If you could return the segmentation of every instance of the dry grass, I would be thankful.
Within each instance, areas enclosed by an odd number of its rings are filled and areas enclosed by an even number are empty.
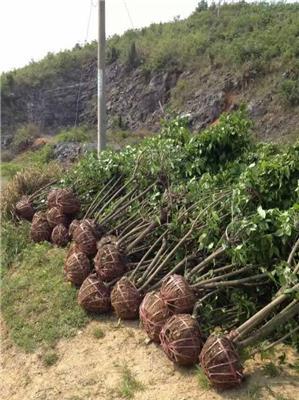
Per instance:
[[[60,176],[62,171],[60,166],[54,163],[51,167],[47,166],[41,167],[40,168],[34,167],[29,168],[25,170],[25,169],[17,173],[6,185],[1,196],[1,213],[4,218],[11,218],[16,202],[24,195],[30,195]]]

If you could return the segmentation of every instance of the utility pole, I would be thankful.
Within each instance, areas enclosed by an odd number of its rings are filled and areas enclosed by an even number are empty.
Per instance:
[[[98,97],[97,114],[98,118],[97,137],[98,141],[97,146],[97,152],[99,157],[100,152],[105,149],[106,145],[106,107],[105,84],[105,0],[98,0]]]

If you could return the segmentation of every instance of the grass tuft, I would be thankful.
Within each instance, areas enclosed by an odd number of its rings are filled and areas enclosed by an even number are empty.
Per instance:
[[[43,361],[44,366],[49,367],[53,365],[57,362],[59,358],[56,352],[52,351],[49,351],[44,354],[42,359]]]
[[[200,387],[205,390],[209,390],[211,387],[211,385],[209,381],[202,368],[198,367],[197,368],[197,376],[198,382]]]
[[[121,371],[122,378],[119,390],[118,391],[119,395],[124,398],[130,399],[134,398],[135,393],[139,391],[145,390],[145,386],[135,378],[131,370],[126,365],[122,367],[122,373]]]
[[[93,332],[92,332],[94,337],[98,339],[104,338],[105,334],[103,330],[99,327],[95,327],[93,330]]]

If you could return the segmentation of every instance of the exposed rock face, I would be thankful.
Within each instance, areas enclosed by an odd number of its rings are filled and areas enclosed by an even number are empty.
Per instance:
[[[170,108],[181,114],[189,113],[191,128],[195,131],[201,130],[210,124],[216,122],[222,112],[238,108],[241,103],[249,104],[249,113],[255,122],[255,128],[260,136],[264,139],[271,136],[280,136],[293,130],[298,122],[298,115],[292,110],[287,110],[272,98],[271,90],[261,95],[256,93],[259,83],[254,76],[249,79],[212,69],[208,72],[171,70],[160,72],[146,73],[139,67],[130,69],[115,62],[106,67],[108,128],[134,130],[144,129],[157,132],[165,109]],[[82,123],[96,125],[97,82],[96,59],[81,70],[77,65],[64,76],[56,76],[54,80],[45,79],[36,87],[17,86],[12,88],[9,94],[2,99],[2,143],[4,147],[9,145],[9,137],[13,135],[18,125],[30,122],[39,125],[44,132],[53,134],[60,129]],[[69,153],[62,158],[73,159],[79,150],[73,145],[66,150],[59,146],[55,150],[59,159],[61,153]],[[179,88],[182,84],[186,87],[181,93]],[[180,101],[175,105],[175,95]]]

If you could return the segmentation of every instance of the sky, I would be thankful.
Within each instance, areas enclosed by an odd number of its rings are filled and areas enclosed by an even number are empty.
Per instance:
[[[85,40],[91,41],[97,38],[97,0],[0,0],[0,41],[1,45],[0,62],[0,73],[26,65],[32,60],[37,61],[41,59],[49,52],[55,52],[71,48],[77,43],[83,44]],[[172,20],[177,16],[185,18],[194,11],[199,0],[106,0],[106,32],[108,37],[115,33],[120,34],[129,29],[147,26],[154,22],[164,22]],[[91,9],[90,25],[88,23]]]

